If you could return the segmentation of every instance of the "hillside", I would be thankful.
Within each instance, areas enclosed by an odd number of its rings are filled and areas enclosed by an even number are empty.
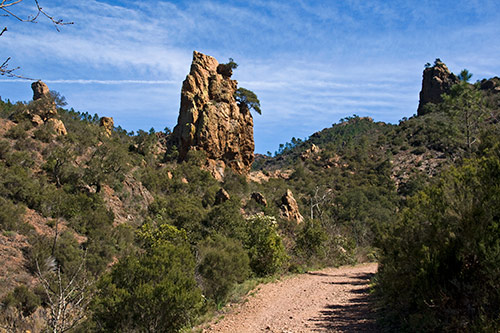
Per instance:
[[[250,171],[253,131],[250,110],[234,98],[238,83],[213,58],[195,54],[191,71],[183,85],[179,123],[174,131],[130,133],[112,124],[112,119],[65,109],[65,99],[40,82],[33,83],[34,100],[29,103],[0,101],[0,298],[2,302],[0,321],[7,331],[41,331],[44,326],[77,331],[175,331],[194,324],[201,315],[221,307],[237,285],[247,280],[288,272],[303,272],[311,268],[381,260],[380,285],[392,292],[388,276],[405,279],[392,271],[398,249],[390,247],[411,235],[403,222],[410,209],[419,210],[415,198],[457,173],[500,161],[499,146],[500,79],[494,78],[470,84],[460,76],[438,94],[441,100],[429,99],[419,107],[419,115],[401,120],[398,125],[374,121],[369,117],[349,116],[303,140],[295,139],[281,146],[274,156],[257,155]],[[467,321],[435,323],[436,327],[470,328],[469,323],[480,325],[481,316],[498,326],[498,299],[494,296],[485,303],[484,311],[460,313]],[[416,321],[411,304],[405,304],[408,313],[387,315],[389,326]],[[424,86],[428,75],[444,75],[442,62],[435,62],[434,70],[424,70]],[[500,275],[496,272],[483,272],[481,279],[494,286]],[[498,222],[493,200],[484,214]],[[438,303],[443,308],[459,309],[462,303]],[[486,227],[498,242],[498,225]],[[498,184],[498,175],[491,166],[492,184]],[[382,297],[382,309],[395,305]],[[496,201],[499,189],[491,188],[491,198]],[[455,263],[453,272],[460,271],[462,263]],[[493,265],[499,258],[488,258]]]

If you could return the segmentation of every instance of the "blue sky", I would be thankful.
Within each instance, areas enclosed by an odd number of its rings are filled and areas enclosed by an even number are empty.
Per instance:
[[[303,138],[336,122],[343,117],[355,114],[393,123],[416,112],[424,64],[440,57],[455,74],[465,67],[474,74],[473,80],[500,75],[500,0],[410,1],[371,0],[319,1],[294,0],[282,1],[147,1],[39,0],[48,13],[76,24],[62,27],[59,32],[43,17],[35,24],[17,22],[13,19],[0,16],[0,25],[9,29],[0,39],[0,60],[12,56],[11,65],[21,67],[19,74],[46,81],[50,88],[61,93],[75,110],[115,117],[115,124],[129,130],[174,128],[178,115],[181,84],[189,70],[193,49],[214,56],[222,63],[233,57],[239,65],[233,76],[241,86],[253,90],[261,99],[262,115],[254,114],[256,152],[276,151],[279,145],[294,137]],[[29,101],[31,97],[30,82],[0,77],[0,96],[4,99]],[[17,14],[26,16],[33,13],[33,0],[25,0],[12,8]]]

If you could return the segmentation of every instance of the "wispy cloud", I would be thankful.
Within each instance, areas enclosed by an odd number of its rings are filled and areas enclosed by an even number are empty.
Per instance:
[[[13,56],[13,65],[22,67],[22,75],[40,78],[67,97],[71,106],[81,110],[114,116],[119,124],[128,129],[173,126],[177,116],[181,83],[189,69],[193,49],[212,55],[222,62],[232,56],[240,65],[233,76],[241,85],[255,91],[261,100],[264,115],[255,117],[255,134],[257,151],[272,150],[292,136],[303,137],[353,113],[372,116],[379,120],[394,122],[415,112],[423,64],[440,56],[454,72],[468,67],[478,78],[500,74],[500,65],[496,56],[500,51],[500,3],[496,0],[472,1],[468,0],[440,1],[426,0],[389,2],[380,0],[368,1],[358,0],[321,2],[308,0],[233,2],[191,0],[187,1],[90,0],[82,1],[51,0],[44,3],[44,9],[67,21],[74,21],[75,25],[65,27],[58,33],[48,24],[28,25],[9,21],[9,32],[1,37],[0,57]],[[2,85],[2,96],[17,96],[20,89],[30,90],[22,81],[9,80],[17,84]]]

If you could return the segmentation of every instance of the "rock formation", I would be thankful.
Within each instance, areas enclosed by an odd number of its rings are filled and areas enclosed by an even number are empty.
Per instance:
[[[223,203],[230,199],[230,196],[227,191],[222,188],[216,193],[215,200],[215,205],[218,205]]]
[[[56,105],[54,101],[50,95],[50,91],[47,85],[43,81],[38,80],[31,85],[33,92],[33,100],[36,104],[34,110],[30,110],[33,116],[38,115],[45,123],[48,119],[57,115],[57,110]]]
[[[105,133],[108,137],[111,136],[114,125],[114,121],[112,117],[104,117],[100,118],[100,125],[104,130]]]
[[[294,221],[298,224],[302,222],[304,219],[300,213],[298,205],[292,194],[291,190],[287,189],[286,193],[285,193],[281,199],[280,212],[281,217],[286,219],[290,221]]]
[[[66,135],[67,131],[63,122],[58,117],[56,103],[52,97],[51,97],[49,89],[46,84],[41,81],[32,82],[33,97],[33,101],[28,104],[27,108],[22,111],[21,116],[22,118],[29,119],[35,127],[44,125],[50,128],[58,135]],[[15,114],[10,117],[13,119],[17,119],[18,115]]]
[[[494,93],[499,93],[500,91],[500,78],[498,77],[492,77],[494,78],[487,79],[483,79],[480,84],[480,89],[482,90],[491,91]]]
[[[258,204],[265,206],[267,206],[267,201],[263,195],[262,193],[258,192],[253,192],[251,195],[251,199],[252,199]]]
[[[216,178],[222,179],[225,167],[229,167],[239,174],[247,174],[254,159],[253,120],[251,113],[246,107],[239,107],[234,97],[237,87],[237,81],[229,79],[232,71],[228,66],[220,65],[215,58],[194,51],[191,69],[182,85],[180,110],[177,124],[173,131],[171,141],[177,148],[179,153],[178,161],[184,161],[190,150],[201,150],[205,152],[207,158],[206,167]]]
[[[33,94],[33,100],[35,101],[43,98],[49,95],[50,91],[48,87],[45,83],[40,80],[37,81],[32,83],[31,88],[32,86]]]
[[[321,153],[321,149],[317,146],[315,144],[311,144],[313,145],[308,149],[306,150],[300,155],[301,159],[305,161],[305,160],[310,159],[319,160],[322,158],[318,155]]]
[[[57,135],[67,135],[67,131],[63,122],[59,119],[53,118],[51,118],[47,120],[46,124],[52,128],[52,129],[56,134]]]
[[[420,92],[420,99],[417,113],[418,117],[425,114],[424,106],[428,103],[441,103],[442,101],[441,95],[448,92],[453,84],[460,82],[454,74],[450,72],[446,65],[438,59],[436,59],[434,66],[425,68],[423,72],[422,88]]]

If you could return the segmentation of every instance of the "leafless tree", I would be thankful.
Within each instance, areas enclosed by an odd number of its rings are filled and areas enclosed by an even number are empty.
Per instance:
[[[48,302],[48,320],[47,325],[51,332],[56,333],[60,333],[65,332],[73,328],[84,319],[87,308],[91,300],[93,283],[89,278],[85,267],[86,259],[86,252],[78,267],[73,273],[66,276],[61,272],[61,268],[58,264],[50,271],[44,274],[36,261],[37,271],[37,275],[46,295]]]
[[[73,22],[65,22],[61,19],[57,19],[53,16],[48,14],[41,6],[38,0],[33,0],[36,7],[34,14],[24,18],[14,12],[17,4],[18,5],[24,1],[22,0],[0,0],[0,16],[11,17],[21,22],[36,23],[38,19],[42,16],[48,19],[54,26],[57,31],[59,31],[59,27],[63,25],[73,24]],[[0,65],[0,75],[2,76],[22,78],[27,78],[15,73],[20,68],[18,67],[10,68],[9,66],[10,56]],[[6,25],[0,32],[0,36],[1,36],[8,31]]]
[[[323,210],[322,212],[321,206],[325,204],[329,201],[331,200],[332,195],[333,191],[331,189],[327,189],[322,191],[324,193],[320,194],[320,190],[319,186],[317,186],[314,194],[310,199],[310,218],[314,220],[314,211],[316,210],[320,217],[323,215]]]

